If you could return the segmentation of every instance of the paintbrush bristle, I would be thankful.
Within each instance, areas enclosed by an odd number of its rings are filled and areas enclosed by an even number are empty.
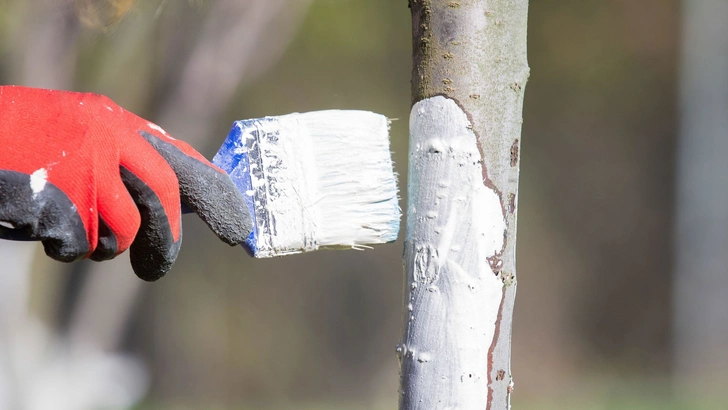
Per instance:
[[[398,203],[396,176],[393,169],[389,144],[389,121],[382,115],[364,111],[329,110],[235,122],[229,136],[212,162],[228,173],[249,202],[249,208],[254,220],[254,230],[246,245],[256,257],[269,257],[334,247],[361,248],[370,245],[391,242],[397,238],[401,213]]]

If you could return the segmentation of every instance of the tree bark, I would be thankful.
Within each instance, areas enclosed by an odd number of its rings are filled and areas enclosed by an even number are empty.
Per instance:
[[[397,349],[401,364],[400,409],[509,409],[513,384],[510,368],[511,326],[516,286],[515,267],[516,223],[520,141],[524,89],[529,73],[526,56],[527,0],[458,1],[444,0],[411,0],[414,57],[412,86],[413,104],[410,120],[410,131],[407,236],[405,244],[404,335]]]

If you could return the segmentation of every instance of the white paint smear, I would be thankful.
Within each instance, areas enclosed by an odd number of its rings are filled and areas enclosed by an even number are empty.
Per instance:
[[[488,390],[488,351],[494,339],[498,312],[503,292],[503,283],[490,267],[487,259],[498,254],[504,248],[504,236],[507,227],[498,193],[484,184],[481,156],[472,127],[465,113],[453,100],[439,96],[418,102],[412,109],[410,120],[410,144],[408,225],[405,258],[410,303],[413,309],[406,324],[405,336],[400,346],[403,352],[428,352],[427,360],[415,360],[415,355],[402,355],[403,381],[409,396],[402,399],[421,403],[411,408],[432,409],[439,408],[476,409]]]
[[[148,125],[150,128],[161,133],[162,135],[167,136],[168,136],[167,132],[164,129],[157,125],[153,123],[149,122]]]
[[[48,175],[46,168],[40,168],[31,174],[30,179],[30,186],[34,195],[36,195],[41,192],[44,188],[46,184]]]

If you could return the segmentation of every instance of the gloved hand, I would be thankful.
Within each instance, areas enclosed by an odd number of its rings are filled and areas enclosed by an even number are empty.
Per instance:
[[[180,199],[200,216],[221,239],[232,246],[243,242],[251,231],[252,223],[243,198],[226,174],[185,143],[174,139],[159,127],[121,108],[106,97],[99,95],[2,85],[0,89],[0,222],[0,239],[41,240],[47,255],[59,261],[69,262],[85,257],[99,261],[113,258],[129,248],[132,267],[141,279],[152,281],[164,275],[176,259],[182,239]]]

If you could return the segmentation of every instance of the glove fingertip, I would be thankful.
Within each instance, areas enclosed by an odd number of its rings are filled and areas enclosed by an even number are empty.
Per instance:
[[[223,175],[219,178],[223,181],[216,185],[217,201],[196,201],[197,212],[210,228],[221,240],[229,245],[234,246],[239,245],[247,239],[252,230],[252,219],[249,214],[245,211],[247,209],[243,199],[232,183],[227,183],[228,175]]]
[[[148,282],[153,282],[158,280],[164,276],[172,267],[177,257],[180,248],[181,240],[166,249],[162,249],[158,247],[139,246],[134,244],[130,247],[130,260],[132,268],[136,275],[141,279]]]
[[[120,172],[122,179],[139,210],[141,218],[141,225],[132,244],[129,249],[131,265],[134,271],[139,278],[146,281],[156,281],[166,274],[171,268],[176,259],[179,252],[182,240],[182,230],[180,225],[177,241],[174,237],[169,218],[156,193],[139,178],[125,167],[121,167]]]
[[[89,257],[89,259],[100,262],[101,261],[110,260],[116,257],[119,252],[118,242],[115,234],[109,227],[103,218],[99,216],[99,230],[97,246],[93,253]]]

